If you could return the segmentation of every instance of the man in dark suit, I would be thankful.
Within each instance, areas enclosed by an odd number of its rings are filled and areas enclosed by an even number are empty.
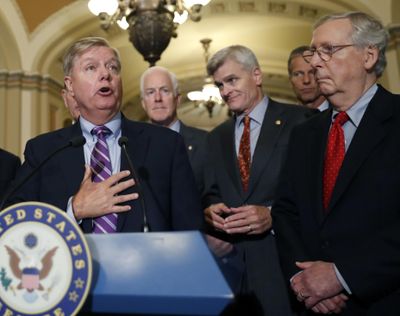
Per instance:
[[[239,292],[235,313],[242,315],[292,315],[288,299],[287,291],[279,265],[275,242],[271,227],[270,206],[275,197],[275,187],[285,153],[290,132],[294,125],[304,121],[309,110],[298,106],[278,103],[265,96],[262,90],[262,73],[256,58],[250,49],[239,45],[225,48],[216,53],[209,61],[207,66],[208,74],[212,76],[225,102],[235,114],[233,118],[215,128],[209,135],[208,154],[206,169],[206,190],[203,198],[206,220],[211,228],[210,234],[214,235],[213,244],[221,256],[225,252],[227,260],[240,261],[245,268]],[[246,155],[249,165],[245,175],[243,169],[241,157]],[[243,145],[244,134],[248,136],[248,145]],[[243,146],[247,150],[247,154],[243,152]]]
[[[63,145],[76,136],[83,135],[87,143],[82,147],[69,147],[52,158],[12,198],[12,202],[31,200],[47,202],[64,209],[81,224],[84,232],[108,231],[127,232],[140,231],[144,221],[144,203],[146,208],[147,221],[152,231],[200,229],[203,221],[200,200],[182,139],[180,135],[166,129],[159,129],[149,124],[129,121],[119,111],[122,97],[121,66],[118,52],[109,46],[108,42],[101,38],[91,37],[79,40],[68,49],[64,58],[65,85],[78,104],[80,113],[79,123],[67,128],[45,134],[28,141],[25,152],[26,160],[21,169],[20,178],[27,174],[49,155],[54,149]],[[127,150],[140,179],[141,187],[132,177],[129,171],[127,158],[121,151],[118,141],[122,135],[128,138]]]
[[[309,108],[317,109],[322,112],[329,107],[329,103],[321,93],[315,78],[315,70],[311,66],[311,65],[304,60],[302,55],[304,51],[309,50],[309,46],[299,46],[292,50],[288,59],[288,68],[289,80],[300,104]]]
[[[177,107],[179,106],[181,98],[178,82],[175,74],[163,67],[155,66],[147,69],[141,76],[140,83],[142,105],[150,120],[153,124],[169,128],[181,134],[184,140],[199,191],[202,192],[204,188],[204,180],[203,180],[206,140],[207,132],[197,128],[189,127],[179,120],[177,114]]]
[[[6,191],[10,186],[11,182],[14,178],[17,170],[21,164],[20,158],[0,148],[0,200],[1,200]]]
[[[288,158],[282,173],[277,199],[272,211],[274,225],[282,266],[297,299],[308,309],[304,314],[323,313],[340,313],[344,315],[400,315],[400,150],[400,96],[392,94],[376,84],[386,65],[385,50],[388,39],[385,29],[380,22],[362,12],[351,12],[344,14],[324,17],[315,24],[310,50],[304,52],[303,56],[316,70],[316,78],[322,92],[328,99],[333,109],[320,114],[294,129],[289,145]]]

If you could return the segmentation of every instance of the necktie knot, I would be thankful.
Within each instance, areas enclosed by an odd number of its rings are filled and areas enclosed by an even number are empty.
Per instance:
[[[103,125],[99,126],[97,126],[92,129],[91,132],[92,135],[96,135],[97,137],[102,139],[111,134],[112,133],[110,129],[107,127]]]
[[[242,121],[244,125],[245,129],[247,126],[247,129],[250,125],[250,117],[247,115],[243,117]]]
[[[345,112],[339,112],[336,116],[334,122],[334,124],[340,124],[340,126],[341,126],[349,120],[349,117],[347,113]]]

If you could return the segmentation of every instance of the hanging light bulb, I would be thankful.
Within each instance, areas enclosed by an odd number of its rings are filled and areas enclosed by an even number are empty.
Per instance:
[[[201,91],[190,91],[187,95],[188,99],[194,102],[196,107],[201,106],[206,108],[209,114],[210,119],[213,114],[214,107],[218,105],[223,107],[224,103],[221,97],[218,87],[217,87],[212,83],[213,81],[211,77],[205,77],[203,86]],[[212,40],[210,39],[203,39],[200,41],[202,45],[204,50],[205,62],[207,65],[209,54],[209,47]]]
[[[125,30],[127,30],[129,27],[129,23],[127,21],[125,15],[123,18],[117,21],[118,26],[122,29]]]
[[[97,16],[101,13],[106,13],[111,16],[112,15],[117,11],[118,7],[118,0],[89,0],[88,5],[89,10],[93,14]]]

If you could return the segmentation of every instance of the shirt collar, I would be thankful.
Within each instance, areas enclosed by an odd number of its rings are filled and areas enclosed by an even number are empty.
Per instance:
[[[181,124],[179,120],[176,120],[170,127],[169,125],[169,129],[170,129],[178,133],[180,132]]]
[[[320,112],[321,112],[329,108],[329,102],[326,100],[325,100],[317,107]]]
[[[260,125],[262,124],[269,102],[269,98],[265,96],[261,101],[261,102],[257,104],[254,108],[248,115],[251,119],[251,121],[255,122]],[[235,122],[236,127],[238,127],[242,121],[242,120],[245,115],[244,113],[240,114],[241,115],[236,116],[236,124]]]
[[[377,84],[374,84],[349,108],[346,112],[348,115],[352,123],[357,127],[358,127],[368,105],[375,94],[378,88]],[[336,116],[336,115],[339,111],[333,110],[332,118]]]
[[[119,111],[110,121],[105,124],[104,125],[111,130],[112,133],[110,137],[114,137],[115,138],[120,134],[121,128],[121,114]],[[91,134],[91,130],[97,125],[95,125],[87,120],[80,116],[79,121],[83,135],[86,139],[94,138],[95,137]]]

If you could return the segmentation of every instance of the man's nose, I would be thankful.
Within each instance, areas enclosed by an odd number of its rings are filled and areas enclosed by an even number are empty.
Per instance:
[[[161,101],[162,99],[162,95],[160,91],[161,90],[155,90],[155,94],[154,94],[156,102],[157,101]]]
[[[316,50],[311,58],[310,63],[311,67],[315,69],[324,62],[319,55],[317,51]]]
[[[307,72],[306,71],[303,77],[303,84],[309,84],[311,81],[311,77],[312,75]]]
[[[111,77],[110,70],[105,67],[102,67],[101,70],[100,77],[101,75],[101,80],[110,80]]]
[[[228,96],[229,92],[230,94],[231,89],[225,85],[221,85],[219,88],[219,90],[220,94],[223,99]]]

